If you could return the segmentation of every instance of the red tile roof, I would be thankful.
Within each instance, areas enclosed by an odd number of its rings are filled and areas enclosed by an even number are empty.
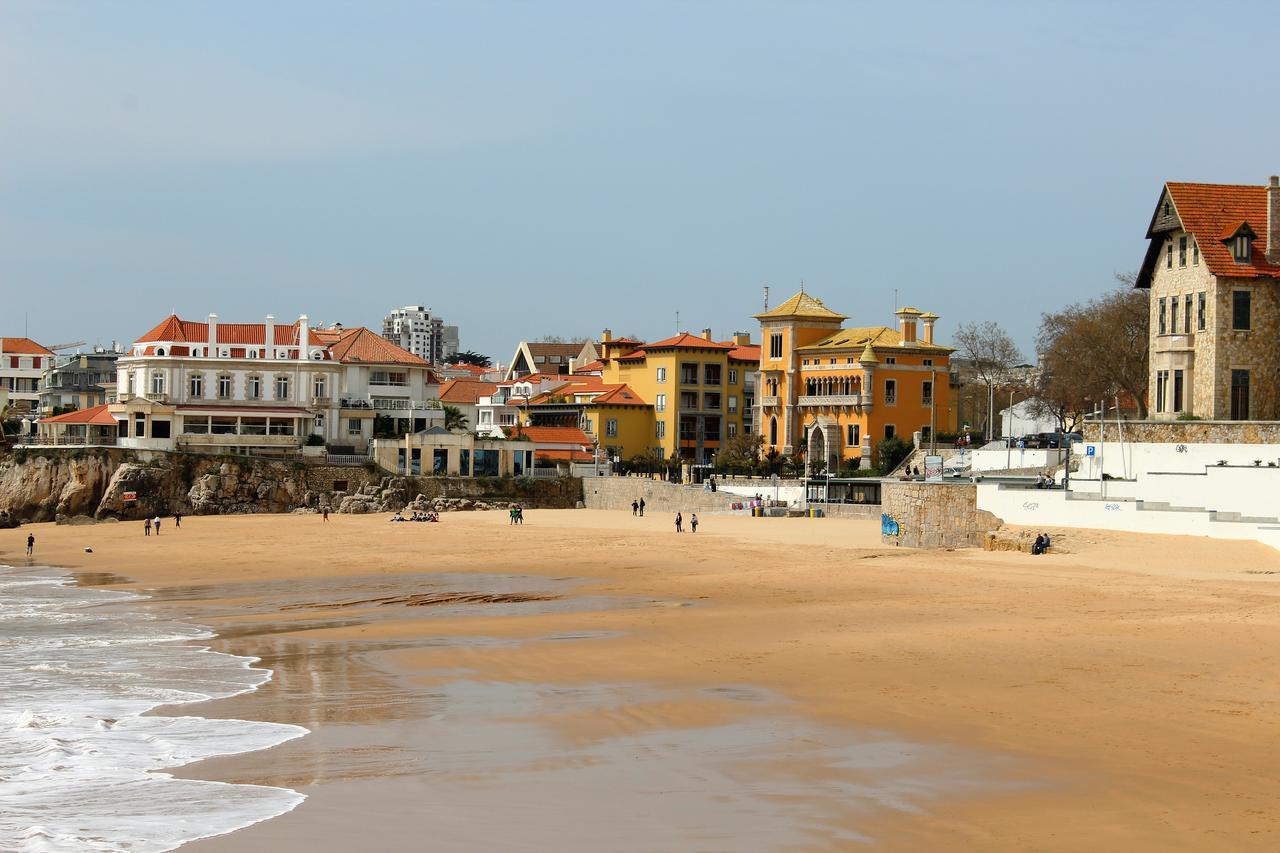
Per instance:
[[[673,348],[727,350],[732,349],[735,345],[728,343],[710,341],[698,336],[687,333],[682,333],[673,337],[653,343],[644,344],[644,350],[668,349]]]
[[[582,446],[591,446],[592,442],[582,429],[570,426],[522,426],[519,431],[520,437],[536,443],[557,444],[568,444]],[[514,430],[511,435],[515,435]]]
[[[476,404],[480,398],[490,396],[498,387],[496,383],[485,382],[468,378],[456,378],[446,382],[440,387],[439,398],[443,403],[451,403]]]
[[[749,344],[747,345],[736,345],[729,355],[730,359],[745,362],[759,363],[761,352],[761,345],[757,344]]]
[[[54,352],[26,337],[2,337],[0,341],[0,351],[7,355],[29,355],[54,356]]]
[[[628,385],[622,384],[615,386],[593,398],[592,404],[622,406],[645,406],[649,405]]]
[[[596,360],[577,368],[574,372],[576,374],[585,374],[594,371],[602,371],[604,367],[603,362]]]
[[[535,458],[547,460],[559,460],[579,462],[594,462],[594,455],[591,451],[567,449],[545,449],[535,448]]]
[[[40,419],[39,423],[74,424],[85,424],[111,426],[115,426],[118,421],[109,413],[107,403],[89,408],[70,412],[55,416]]]
[[[208,339],[208,323],[183,320],[174,315],[170,315],[158,325],[137,339],[136,344],[156,341],[198,343],[206,343]],[[226,323],[218,322],[216,343],[238,345],[265,345],[266,323]],[[273,346],[298,346],[299,325],[296,321],[290,324],[274,324]],[[313,328],[309,335],[309,344],[322,345],[328,341],[321,340]]]
[[[1280,267],[1266,262],[1267,238],[1267,187],[1263,185],[1230,185],[1168,182],[1166,188],[1184,228],[1196,238],[1203,260],[1214,275],[1241,278],[1264,277],[1280,277]],[[1236,233],[1246,222],[1255,234],[1250,261],[1245,263],[1235,261],[1228,246],[1224,242]],[[1155,236],[1149,231],[1148,238]]]
[[[493,370],[493,368],[488,368],[477,365],[461,363],[447,364],[447,368],[454,370],[460,370],[465,371],[477,376],[480,376]]]
[[[534,356],[543,355],[555,355],[575,357],[580,354],[586,343],[561,343],[539,342],[527,342],[529,353]]]
[[[343,329],[336,342],[329,344],[330,351],[340,363],[357,363],[386,364],[412,366],[425,366],[429,363],[364,327]]]

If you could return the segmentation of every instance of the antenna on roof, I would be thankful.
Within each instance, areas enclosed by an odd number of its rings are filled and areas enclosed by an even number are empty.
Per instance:
[[[763,286],[764,304],[764,311],[767,312],[769,305],[769,286]]]
[[[894,312],[896,315],[899,305],[899,299],[898,290],[896,287],[894,290]]]
[[[675,333],[678,335],[680,332],[680,325],[679,312],[678,309],[675,313]]]
[[[803,294],[805,291],[805,284],[803,279],[801,279],[800,282],[800,292]]]

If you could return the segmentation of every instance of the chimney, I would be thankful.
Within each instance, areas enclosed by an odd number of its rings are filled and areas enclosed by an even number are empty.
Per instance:
[[[606,343],[611,342],[612,338],[611,330],[606,328],[602,331],[601,336],[601,342]]]
[[[1267,244],[1266,259],[1269,264],[1280,265],[1280,176],[1272,175],[1268,187]]]
[[[275,320],[274,315],[268,314],[265,319],[264,332],[264,344],[267,358],[275,358],[276,349],[274,345],[275,341],[274,330]]]
[[[308,360],[310,355],[309,350],[309,318],[304,314],[299,316],[298,325],[298,346],[299,358],[303,360]]]
[[[217,335],[218,315],[212,313],[208,315],[208,351],[205,356],[209,357],[217,356]]]
[[[748,346],[751,342],[749,332],[734,332],[732,339],[735,346]]]
[[[905,346],[916,342],[916,322],[921,313],[912,308],[901,308],[896,313],[899,323],[900,345]]]
[[[930,313],[922,314],[920,319],[922,326],[921,333],[923,342],[927,344],[934,344],[934,330],[937,319],[939,319],[937,315]]]
[[[708,341],[712,341],[712,331],[709,327],[702,330],[701,336],[704,340]]]

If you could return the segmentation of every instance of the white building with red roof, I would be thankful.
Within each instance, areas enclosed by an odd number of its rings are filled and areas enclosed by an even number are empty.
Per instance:
[[[26,337],[0,337],[0,386],[7,390],[8,404],[15,413],[28,413],[37,411],[42,372],[54,364],[54,352]]]

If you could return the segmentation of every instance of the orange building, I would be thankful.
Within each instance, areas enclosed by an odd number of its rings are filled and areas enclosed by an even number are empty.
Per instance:
[[[950,381],[950,349],[933,342],[937,316],[908,307],[897,310],[898,330],[883,326],[844,328],[845,316],[826,307],[821,300],[802,291],[780,305],[755,316],[761,325],[763,338],[760,361],[759,422],[765,450],[789,455],[805,439],[810,470],[835,471],[859,458],[871,465],[876,442],[897,435],[910,442],[917,431],[926,443],[935,431],[954,431],[957,418]]]

